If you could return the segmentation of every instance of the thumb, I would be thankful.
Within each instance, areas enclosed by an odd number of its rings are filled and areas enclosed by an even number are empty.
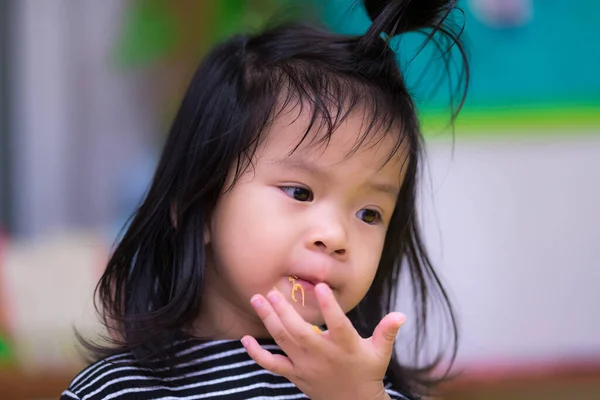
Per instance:
[[[391,358],[394,347],[394,343],[399,330],[406,320],[406,317],[403,313],[393,312],[384,317],[377,326],[374,331],[372,338],[373,347],[376,353],[383,357]]]

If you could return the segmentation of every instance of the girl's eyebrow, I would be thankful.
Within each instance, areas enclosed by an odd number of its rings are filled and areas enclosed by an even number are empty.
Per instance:
[[[380,183],[373,182],[369,182],[366,186],[371,190],[380,192],[390,196],[395,200],[399,197],[400,189],[395,185]]]
[[[320,177],[326,180],[330,180],[330,176],[327,171],[305,160],[297,158],[281,158],[273,161],[269,164],[289,170],[301,170]],[[372,182],[368,182],[365,186],[367,189],[385,194],[390,196],[395,200],[399,197],[400,190],[398,186],[391,184]]]
[[[301,170],[310,174],[319,176],[323,178],[329,179],[329,174],[324,170],[313,164],[306,161],[302,159],[288,157],[274,160],[270,164],[277,167],[281,167],[288,170]]]

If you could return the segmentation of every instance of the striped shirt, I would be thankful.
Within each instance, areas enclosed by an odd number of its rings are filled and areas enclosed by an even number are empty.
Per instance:
[[[74,378],[68,389],[62,393],[61,400],[74,400],[121,399],[125,400],[158,399],[210,399],[217,398],[221,400],[244,399],[305,399],[309,398],[287,379],[262,368],[249,356],[239,340],[215,340],[206,342],[189,341],[181,343],[176,356],[185,356],[186,362],[177,364],[175,370],[166,377],[158,374],[158,369],[141,368],[130,353],[124,353],[105,358],[87,367]],[[276,354],[284,354],[273,340],[259,339],[260,346]],[[393,390],[388,382],[385,389],[392,399],[407,399],[409,398]]]

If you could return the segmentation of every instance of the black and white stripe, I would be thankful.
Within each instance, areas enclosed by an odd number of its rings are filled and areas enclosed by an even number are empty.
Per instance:
[[[201,343],[192,341],[178,344],[183,347],[176,355],[187,360],[177,365],[175,372],[166,377],[158,375],[162,370],[142,368],[138,365],[131,354],[125,353],[106,358],[91,365],[76,376],[67,390],[62,393],[61,400],[133,399],[137,400],[146,399],[217,399],[222,400],[245,399],[308,399],[305,395],[287,379],[263,369],[250,358],[238,340],[218,340]],[[274,353],[284,354],[272,340],[258,340],[262,347]],[[386,390],[392,399],[401,399],[408,400],[408,398],[393,390],[388,383]]]

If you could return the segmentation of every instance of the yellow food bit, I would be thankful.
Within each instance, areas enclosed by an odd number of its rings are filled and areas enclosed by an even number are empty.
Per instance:
[[[312,326],[314,331],[319,334],[322,334],[322,332],[320,328],[318,326],[314,325]]]
[[[306,305],[305,304],[305,294],[303,286],[299,283],[296,283],[296,279],[300,279],[298,277],[294,276],[289,276],[288,280],[293,283],[292,284],[292,290],[291,295],[292,299],[294,302],[298,302],[298,301],[295,296],[296,290],[300,290],[302,298],[302,306]]]

